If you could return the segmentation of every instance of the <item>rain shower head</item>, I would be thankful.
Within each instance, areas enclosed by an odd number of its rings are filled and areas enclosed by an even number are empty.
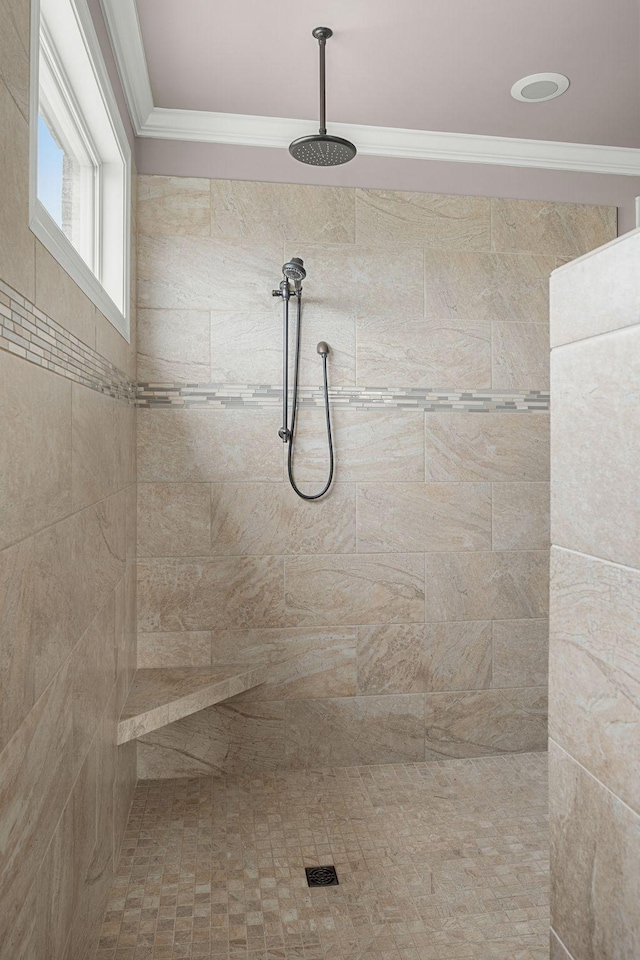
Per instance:
[[[329,27],[317,27],[312,32],[314,37],[318,40],[320,57],[320,128],[318,134],[306,136],[295,140],[289,145],[289,152],[296,160],[310,165],[329,166],[339,165],[348,162],[356,156],[357,150],[354,144],[347,140],[339,137],[327,134],[326,125],[326,95],[325,56],[326,40],[334,34]]]
[[[343,164],[353,159],[357,152],[353,144],[345,139],[336,136],[325,134],[317,134],[297,139],[290,144],[289,151],[296,160],[310,165],[331,166]]]
[[[284,276],[289,280],[293,282],[297,285],[306,278],[306,272],[303,265],[303,260],[297,257],[295,257],[283,265],[282,271]]]

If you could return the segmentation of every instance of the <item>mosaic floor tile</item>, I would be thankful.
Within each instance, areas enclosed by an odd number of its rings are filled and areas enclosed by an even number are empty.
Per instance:
[[[507,757],[289,772],[257,776],[149,781],[139,783],[103,925],[96,960],[362,960],[547,960],[549,922],[546,754],[524,754]],[[305,866],[335,864],[340,886],[308,888]]]

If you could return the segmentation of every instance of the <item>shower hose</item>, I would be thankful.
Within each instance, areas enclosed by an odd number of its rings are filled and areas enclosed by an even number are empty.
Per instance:
[[[334,453],[330,412],[328,384],[327,351],[321,354],[323,366],[324,405],[329,458],[329,469],[328,478],[322,489],[317,494],[307,494],[301,491],[295,481],[293,471],[294,441],[296,426],[298,393],[301,329],[302,299],[302,293],[300,290],[297,297],[296,328],[292,406],[290,433],[288,439],[288,450],[287,465],[289,481],[296,494],[301,498],[308,501],[313,501],[322,498],[328,491],[332,483],[334,471]]]

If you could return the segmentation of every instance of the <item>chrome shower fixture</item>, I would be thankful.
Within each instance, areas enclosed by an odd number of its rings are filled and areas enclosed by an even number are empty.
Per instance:
[[[357,155],[357,150],[354,144],[347,140],[336,136],[327,134],[326,123],[326,80],[325,61],[326,41],[333,35],[333,31],[327,27],[316,27],[311,34],[318,40],[319,46],[320,70],[320,126],[318,135],[311,135],[296,139],[289,145],[289,152],[296,160],[310,165],[331,166],[343,164],[353,159]]]
[[[306,278],[306,272],[303,265],[303,261],[299,258],[295,257],[289,262],[284,264],[282,270],[284,277],[293,282],[298,289],[302,281]]]
[[[332,484],[334,471],[334,454],[329,401],[327,361],[330,349],[326,341],[319,341],[316,349],[322,360],[323,368],[324,401],[329,460],[328,480],[318,494],[305,494],[300,490],[295,481],[293,473],[293,459],[297,412],[301,333],[302,301],[302,281],[307,277],[302,259],[295,257],[282,266],[283,279],[278,288],[272,291],[272,296],[282,298],[283,304],[283,424],[277,433],[281,440],[288,445],[287,467],[289,480],[293,490],[301,498],[308,501],[318,500],[328,492]],[[293,296],[297,301],[296,331],[291,416],[289,419],[288,379],[289,373],[289,301]],[[292,291],[290,281],[294,285]]]

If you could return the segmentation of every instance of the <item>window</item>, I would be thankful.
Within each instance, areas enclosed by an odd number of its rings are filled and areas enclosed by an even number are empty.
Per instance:
[[[121,333],[129,339],[129,306],[130,150],[108,77],[86,0],[32,0],[31,152],[30,223],[33,232]]]

